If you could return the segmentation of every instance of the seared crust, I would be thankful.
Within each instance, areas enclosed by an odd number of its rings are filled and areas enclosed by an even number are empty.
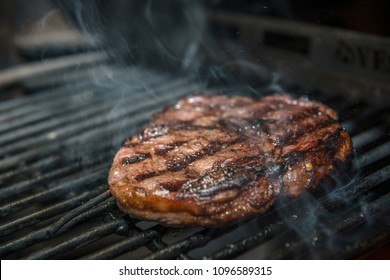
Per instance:
[[[267,96],[259,99],[244,97],[212,96],[198,95],[183,99],[174,106],[167,107],[152,119],[150,126],[128,140],[115,156],[109,175],[108,181],[112,195],[116,197],[121,208],[132,216],[143,219],[154,220],[167,225],[186,225],[215,226],[231,223],[245,217],[261,214],[269,209],[280,192],[295,197],[305,189],[314,188],[327,176],[331,174],[336,163],[346,162],[352,154],[352,144],[350,138],[337,121],[337,115],[335,111],[319,103],[303,98],[295,99],[288,95]]]

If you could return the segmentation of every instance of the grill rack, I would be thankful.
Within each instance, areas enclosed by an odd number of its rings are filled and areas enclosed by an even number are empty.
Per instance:
[[[251,219],[223,228],[204,229],[200,228],[176,229],[131,219],[118,210],[114,199],[107,193],[106,176],[113,156],[123,140],[133,134],[147,123],[152,114],[160,110],[163,106],[195,91],[203,90],[205,86],[184,77],[173,77],[134,66],[127,69],[109,69],[110,74],[99,78],[87,79],[37,92],[25,97],[0,103],[1,134],[0,185],[0,254],[1,258],[17,259],[21,258],[36,259],[62,258],[105,259],[121,258],[178,259],[277,258],[355,258],[372,249],[388,245],[390,238],[390,225],[388,215],[390,196],[385,186],[390,177],[389,110],[371,107],[365,103],[351,102],[339,95],[328,97],[317,91],[303,93],[338,109],[343,125],[353,137],[359,171],[350,183],[314,201],[310,195],[306,197],[310,202],[301,207],[300,200],[293,200],[277,207],[262,217]],[[318,222],[302,235],[296,230],[312,216],[313,208],[323,221]],[[236,90],[221,89],[227,94]],[[281,212],[290,211],[288,215],[279,216]],[[337,244],[328,249],[329,241]],[[298,96],[303,92],[293,89]],[[272,250],[266,250],[268,246],[274,246]]]

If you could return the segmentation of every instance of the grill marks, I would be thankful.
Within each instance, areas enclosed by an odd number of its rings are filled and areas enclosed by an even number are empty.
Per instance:
[[[238,137],[234,137],[229,141],[215,141],[209,142],[208,139],[201,138],[197,139],[191,139],[187,141],[179,141],[165,145],[161,148],[157,148],[154,153],[154,156],[164,159],[166,169],[157,171],[152,171],[143,173],[136,176],[135,178],[139,183],[144,180],[163,175],[163,174],[177,172],[186,168],[191,164],[198,160],[209,157],[233,145],[244,141],[244,138],[242,138]],[[151,153],[143,153],[141,154],[135,154],[129,157],[125,157],[121,160],[123,166],[129,164],[135,164],[147,159],[153,160]],[[176,187],[169,186],[165,183],[161,183],[160,186],[170,191],[177,191]],[[202,128],[195,126],[188,127],[185,127],[185,130],[199,130]],[[186,172],[190,177],[194,175],[198,175],[198,173],[193,171]],[[136,144],[136,146],[142,145],[142,141]],[[246,158],[242,158],[240,162],[244,162]],[[214,127],[209,129],[215,130],[217,128]],[[135,148],[134,144],[131,148]],[[188,146],[185,148],[182,146]]]
[[[303,189],[315,187],[320,180],[330,173],[333,163],[346,161],[352,153],[352,146],[350,138],[337,121],[335,112],[321,104],[303,99],[293,99],[289,95],[265,97],[259,100],[243,97],[211,96],[197,96],[183,99],[175,106],[168,107],[154,117],[150,126],[126,142],[115,158],[109,177],[110,192],[118,198],[119,206],[133,216],[155,220],[171,225],[180,224],[211,226],[228,223],[249,215],[261,214],[271,206],[278,193],[283,191],[290,195],[298,195]]]
[[[142,154],[136,154],[129,157],[124,157],[121,161],[123,166],[130,164],[133,164],[144,160],[151,157],[150,153],[144,153]]]
[[[161,148],[158,148],[155,152],[156,155],[161,156],[165,155],[166,153],[179,147],[186,143],[185,141],[176,141],[178,142],[170,143],[169,143],[165,145]]]
[[[225,142],[217,141],[212,142],[194,153],[195,154],[188,154],[181,158],[175,158],[175,157],[172,159],[167,161],[167,170],[170,171],[178,171],[183,169],[189,165],[197,160],[199,160],[206,157],[211,156],[235,143],[239,143],[239,139],[238,141]]]

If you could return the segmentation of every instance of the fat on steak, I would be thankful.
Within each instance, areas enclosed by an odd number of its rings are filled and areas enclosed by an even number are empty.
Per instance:
[[[303,190],[316,188],[324,178],[332,174],[337,164],[347,163],[351,157],[353,149],[351,139],[338,121],[336,112],[323,104],[303,98],[296,99],[288,95],[279,95],[267,96],[257,99],[247,97],[219,95],[215,96],[195,95],[183,99],[173,106],[169,106],[153,117],[149,126],[125,142],[114,158],[108,180],[110,192],[116,198],[120,208],[135,218],[153,220],[165,225],[176,226],[191,225],[209,227],[218,226],[232,223],[240,219],[264,213],[271,207],[278,195],[298,196]]]

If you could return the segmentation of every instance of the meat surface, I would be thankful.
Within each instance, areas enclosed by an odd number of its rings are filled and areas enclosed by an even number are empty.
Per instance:
[[[196,95],[181,99],[176,105],[167,107],[160,113],[156,114],[148,127],[125,142],[114,158],[108,180],[110,191],[117,201],[122,210],[137,218],[157,221],[162,224],[174,226],[193,225],[212,227],[231,223],[243,218],[261,214],[268,210],[279,195],[297,196],[305,190],[316,188],[323,179],[332,174],[337,164],[348,163],[353,151],[351,138],[338,122],[336,112],[322,104],[303,98],[295,99],[288,95],[265,96],[259,99],[237,96],[230,97],[223,95],[216,96]]]

